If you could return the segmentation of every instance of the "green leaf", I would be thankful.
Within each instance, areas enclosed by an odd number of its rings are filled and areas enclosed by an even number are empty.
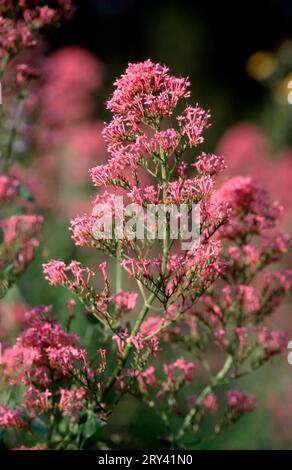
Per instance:
[[[91,437],[93,435],[101,428],[102,424],[102,422],[96,415],[92,414],[88,417],[88,418],[85,424],[84,425],[83,436],[87,439]]]

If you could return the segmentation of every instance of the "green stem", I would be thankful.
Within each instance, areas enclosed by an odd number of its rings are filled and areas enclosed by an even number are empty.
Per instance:
[[[197,399],[193,408],[189,412],[186,416],[181,427],[177,433],[175,441],[178,442],[184,435],[186,431],[191,425],[193,421],[199,410],[202,403],[207,396],[213,389],[215,387],[219,385],[226,376],[230,369],[232,365],[233,360],[232,356],[228,356],[224,364],[220,370],[207,386],[202,390]]]
[[[122,288],[122,274],[121,255],[121,242],[118,242],[117,250],[116,267],[116,282],[115,289],[116,287],[116,292],[119,292]]]
[[[163,230],[163,242],[162,265],[162,274],[165,275],[167,266],[167,262],[168,258],[170,242],[170,226],[169,222],[167,218],[167,213],[168,212],[164,211]],[[168,173],[168,169],[167,165],[164,161],[162,164],[161,162],[161,173],[163,189],[163,195],[164,205],[167,197]]]
[[[131,341],[129,341],[126,346],[120,359],[103,392],[103,397],[105,397],[112,388],[120,375],[127,361],[133,346]],[[170,226],[167,217],[167,213],[164,214],[163,236],[162,275],[159,280],[159,284],[163,283],[163,277],[166,272],[167,263],[170,246]],[[144,305],[138,316],[135,324],[131,333],[131,336],[135,336],[139,331],[142,324],[157,295],[159,285],[150,295],[146,301],[144,300]],[[165,200],[167,195],[168,175],[168,168],[163,155],[161,155],[161,175],[163,187],[163,199]]]
[[[20,96],[19,95],[15,112],[13,125],[11,130],[8,142],[4,165],[3,168],[3,172],[7,173],[9,169],[12,160],[13,154],[13,147],[18,127],[23,109],[24,97]]]
[[[0,78],[2,78],[7,67],[10,57],[11,56],[7,55],[3,58],[2,57],[0,72]]]
[[[120,358],[117,365],[106,386],[103,392],[103,397],[107,395],[114,385],[125,365],[130,354],[131,350],[133,346],[131,342],[129,341],[126,346],[121,357]],[[138,332],[156,296],[156,292],[155,290],[148,298],[140,312],[138,316],[135,324],[131,333],[131,336],[135,336]]]
[[[47,446],[48,450],[50,450],[51,444],[51,442],[55,426],[55,415],[53,412],[50,417],[50,423],[48,432],[47,437]]]

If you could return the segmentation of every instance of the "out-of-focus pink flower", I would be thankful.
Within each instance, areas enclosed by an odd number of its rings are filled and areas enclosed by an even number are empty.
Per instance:
[[[15,302],[11,304],[2,300],[1,304],[0,315],[0,339],[2,340],[8,338],[9,334],[23,324],[25,318],[25,314],[27,311],[27,306],[23,303],[19,302]]]
[[[244,413],[252,412],[256,404],[256,396],[252,394],[245,393],[238,390],[229,390],[226,394],[227,402],[230,408],[234,409],[237,412],[241,414]]]
[[[17,2],[17,6],[12,2],[3,0],[0,5],[0,49],[1,55],[9,57],[16,54],[23,49],[29,47],[36,45],[36,41],[33,33],[47,25],[57,23],[60,19],[69,17],[74,11],[72,0],[58,0],[54,9],[38,0],[31,2],[22,1]]]
[[[29,320],[29,327],[18,336],[18,340],[14,346],[4,350],[2,360],[4,375],[13,383],[23,383],[30,386],[39,384],[42,386],[48,386],[52,381],[52,376],[49,369],[53,369],[59,378],[68,376],[74,369],[77,363],[82,365],[83,368],[87,366],[86,351],[78,345],[78,336],[64,332],[59,325],[53,322],[49,318],[49,313],[47,307],[43,307],[33,311]]]
[[[254,314],[259,310],[260,306],[260,301],[257,295],[253,286],[245,285],[241,284],[237,286],[237,293],[240,304],[245,308],[248,314]]]
[[[99,88],[103,80],[103,68],[99,61],[84,49],[74,46],[69,46],[59,50],[51,55],[45,62],[41,74],[44,78],[44,86],[41,91],[42,120],[50,125],[66,126],[79,121],[90,116],[94,109],[94,102],[93,98],[94,94]]]
[[[158,316],[150,316],[142,323],[140,331],[143,336],[148,336],[153,334],[162,327],[163,323],[163,319]]]
[[[4,243],[10,243],[15,242],[21,233],[25,240],[26,240],[38,233],[43,222],[43,217],[36,215],[14,215],[6,219],[0,220],[0,227],[3,231],[4,235]]]
[[[59,408],[62,413],[66,416],[71,416],[75,417],[79,415],[83,407],[83,399],[87,392],[82,388],[78,388],[80,389],[72,390],[60,389],[61,395],[59,404]]]
[[[275,436],[281,440],[281,444],[285,442],[290,448],[291,444],[292,420],[292,413],[291,388],[291,382],[290,382],[288,390],[280,393],[272,392],[269,393],[267,399],[267,408],[270,415],[271,415],[273,427],[275,430]]]
[[[202,404],[205,409],[211,412],[216,412],[218,408],[218,404],[216,396],[213,392],[210,392],[203,401]]]
[[[113,302],[122,313],[127,313],[133,310],[135,307],[138,295],[138,294],[134,292],[120,291],[115,294],[115,295],[110,297],[110,301]]]
[[[163,395],[169,391],[172,387],[179,385],[181,379],[185,385],[192,382],[194,374],[198,366],[193,362],[186,362],[184,358],[178,358],[176,361],[170,364],[165,364],[163,369],[167,379],[163,384],[162,382],[162,387],[157,394],[157,396]]]
[[[31,78],[35,78],[37,76],[37,72],[26,64],[18,64],[16,67],[16,79],[17,83],[21,86],[26,86]]]
[[[68,178],[74,181],[76,185],[83,185],[88,182],[88,170],[100,157],[104,150],[104,145],[101,139],[101,123],[97,121],[91,121],[71,128],[67,135],[67,143],[63,149],[63,165],[64,177],[66,173]]]
[[[12,410],[6,407],[7,406],[0,405],[0,427],[5,428],[11,428],[18,429],[25,428],[26,424],[24,420],[22,419],[20,410],[18,409],[14,409]]]
[[[17,179],[12,176],[6,175],[0,175],[0,201],[7,201],[12,199],[16,194],[18,190],[19,186],[19,182]]]
[[[151,386],[153,387],[157,387],[158,383],[157,379],[155,375],[155,368],[152,366],[151,366],[141,373],[142,380],[145,381],[146,384]]]
[[[266,327],[262,327],[257,330],[257,341],[259,345],[263,348],[269,357],[279,354],[285,351],[287,347],[288,341],[288,336],[287,332],[275,330],[269,331]]]
[[[289,215],[291,195],[290,194],[290,188],[292,177],[292,152],[290,148],[273,155],[270,150],[268,141],[261,131],[256,125],[248,123],[241,123],[233,126],[226,131],[219,143],[217,149],[218,153],[224,155],[226,162],[227,169],[224,173],[224,177],[241,175],[253,177],[259,183],[265,186],[271,193],[274,198],[279,200],[284,207],[285,211],[285,218],[292,218]]]
[[[27,113],[32,114],[36,123],[34,127],[30,128],[30,138],[35,146],[35,157],[28,172],[19,165],[13,165],[13,174],[28,187],[31,193],[40,205],[57,213],[70,217],[88,210],[88,202],[82,197],[89,183],[88,169],[103,160],[105,147],[101,134],[101,124],[95,117],[97,102],[94,98],[102,83],[104,74],[102,64],[90,52],[76,46],[70,46],[60,49],[48,57],[41,57],[37,62],[40,78],[31,88],[30,107],[27,108]],[[45,181],[47,185],[41,185],[39,181]],[[54,193],[54,201],[49,195]]]
[[[230,221],[222,230],[226,237],[233,238],[247,232],[254,234],[259,234],[266,230],[275,226],[284,210],[277,200],[275,203],[271,199],[267,190],[253,179],[248,177],[242,177],[238,176],[231,179],[224,183],[220,189],[214,196],[215,200],[228,202],[232,210]]]

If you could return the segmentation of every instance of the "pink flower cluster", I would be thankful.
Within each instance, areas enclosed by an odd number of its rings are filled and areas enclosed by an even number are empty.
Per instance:
[[[60,389],[61,395],[59,405],[59,409],[66,415],[71,416],[78,417],[80,413],[83,408],[83,400],[86,393],[85,388],[81,388],[74,390]]]
[[[265,326],[257,331],[257,341],[260,346],[263,347],[264,351],[268,357],[274,356],[273,355],[282,353],[286,350],[288,342],[288,335],[286,332],[275,330],[269,331]]]
[[[290,199],[290,184],[292,176],[292,167],[291,148],[284,148],[277,152],[271,150],[273,146],[266,137],[261,129],[254,124],[246,122],[240,122],[228,128],[221,138],[216,151],[223,154],[228,162],[228,167],[225,174],[228,178],[240,175],[255,178],[257,182],[265,186],[271,193],[273,198],[279,200],[285,210],[282,224],[291,222]]]
[[[193,146],[195,141],[197,145],[203,141],[202,132],[208,125],[209,114],[200,108],[194,108],[187,107],[184,114],[178,119],[180,124],[179,131],[173,128],[169,128],[165,130],[159,130],[159,123],[163,117],[172,115],[178,101],[190,96],[188,79],[171,76],[168,68],[147,60],[138,64],[130,64],[123,75],[115,83],[116,89],[107,105],[114,114],[112,121],[104,129],[103,136],[108,146],[108,151],[112,157],[107,164],[93,168],[90,172],[94,184],[98,186],[110,184],[118,185],[122,187],[129,187],[130,183],[124,176],[124,172],[128,169],[132,172],[137,170],[137,166],[142,156],[151,157],[151,153],[158,155],[162,150],[169,156],[181,146]],[[149,135],[141,128],[141,122],[150,125],[156,129]],[[183,141],[186,135],[187,141]]]
[[[242,392],[238,390],[228,390],[226,394],[227,402],[229,407],[236,412],[241,414],[250,412],[254,410],[256,403],[256,399],[255,395],[250,394]]]
[[[182,381],[183,384],[187,384],[192,382],[194,374],[198,366],[193,362],[186,362],[184,358],[180,358],[171,364],[164,365],[164,372],[168,380],[162,385],[162,388],[158,395],[161,395],[168,391],[172,386],[177,386],[178,380]]]
[[[9,270],[6,273],[8,285],[12,284],[19,275],[23,272],[26,267],[32,260],[36,250],[39,245],[39,241],[36,237],[39,233],[42,226],[43,220],[42,216],[25,214],[23,215],[13,215],[5,219],[0,220],[0,229],[3,235],[3,241],[0,247],[1,258],[0,265],[2,273],[5,272],[5,267],[9,266]]]
[[[101,397],[107,399],[109,391],[122,394],[130,392],[153,407],[153,400],[168,393],[167,403],[161,403],[161,415],[169,431],[172,427],[173,412],[183,420],[172,442],[177,444],[187,430],[200,428],[202,419],[208,418],[206,411],[215,412],[219,405],[214,390],[240,377],[243,372],[256,369],[273,356],[282,352],[287,336],[282,332],[264,326],[292,286],[290,271],[269,271],[269,265],[278,260],[288,251],[290,239],[285,233],[273,233],[282,213],[281,205],[271,200],[266,190],[250,177],[237,177],[225,182],[217,192],[214,178],[226,167],[222,156],[200,153],[190,165],[183,160],[183,153],[202,143],[204,130],[209,127],[209,112],[184,104],[180,116],[175,115],[177,103],[189,97],[189,83],[187,79],[171,76],[167,67],[147,61],[129,65],[125,72],[115,83],[115,89],[107,105],[113,116],[111,122],[104,127],[103,135],[109,155],[109,161],[91,169],[90,174],[95,186],[106,186],[105,191],[97,194],[92,204],[105,204],[102,216],[94,209],[91,215],[79,216],[71,222],[72,237],[76,245],[100,249],[115,259],[138,286],[143,303],[139,314],[135,316],[138,294],[120,289],[117,275],[117,292],[111,292],[104,264],[100,265],[104,280],[104,288],[98,295],[89,284],[94,272],[74,261],[68,264],[53,260],[44,265],[44,274],[51,285],[61,285],[78,294],[86,307],[102,325],[105,341],[112,340],[116,351],[116,361],[101,391]],[[102,217],[107,210],[117,215],[115,195],[123,195],[126,200],[143,208],[148,202],[155,205],[186,204],[190,210],[194,203],[200,205],[199,243],[186,250],[179,250],[178,241],[171,240],[167,215],[163,220],[163,239],[110,238],[96,239],[93,231],[98,227],[104,232]],[[231,389],[227,393],[227,410],[225,418],[230,423],[255,408],[256,396]],[[202,365],[211,376],[201,375],[206,384],[186,411],[178,407],[178,398],[186,384],[192,386],[195,372]],[[183,356],[169,364],[163,364],[162,371],[151,363],[152,358],[157,359],[167,347],[173,348],[177,344],[197,358],[188,362]],[[84,402],[83,387],[72,390],[65,387],[66,392],[62,392],[62,409],[72,414],[79,412]],[[65,346],[60,359],[59,351],[47,350],[48,359],[53,369],[74,361],[74,348]],[[218,359],[212,360],[214,348],[225,361],[216,373]],[[104,371],[106,362],[105,348],[98,349],[102,362],[99,371]],[[121,222],[127,221],[127,215],[121,210]],[[127,320],[125,313],[133,312],[133,319]],[[192,167],[195,175],[189,174]]]
[[[205,175],[216,176],[224,170],[226,169],[226,167],[224,159],[222,156],[214,155],[215,154],[210,155],[203,152],[198,158],[196,163],[194,164],[193,165],[198,172],[200,174]]]
[[[250,178],[237,177],[226,182],[214,196],[219,201],[228,201],[231,212],[229,222],[220,228],[219,233],[223,247],[226,265],[223,275],[223,279],[201,298],[202,306],[195,311],[197,318],[210,328],[210,334],[214,339],[219,348],[235,355],[239,361],[250,361],[254,369],[274,355],[282,353],[287,345],[287,334],[281,331],[269,331],[267,327],[258,327],[261,323],[266,321],[282,302],[285,295],[292,287],[291,281],[292,275],[291,270],[269,271],[268,266],[275,261],[279,261],[288,250],[291,238],[285,233],[271,231],[278,223],[282,210],[279,204],[272,202],[267,191]],[[231,319],[234,324],[232,330],[227,326]],[[253,359],[253,351],[258,351]]]
[[[210,412],[213,413],[217,411],[218,407],[218,403],[216,395],[212,392],[210,392],[205,398],[202,403],[205,409]]]
[[[124,74],[114,82],[116,89],[107,104],[107,108],[116,115],[126,117],[126,120],[139,122],[144,119],[155,119],[171,115],[179,100],[190,96],[189,86],[190,84],[187,79],[174,77],[169,75],[169,69],[165,66],[158,64],[154,64],[150,59],[144,62],[133,64],[129,64]]]
[[[5,428],[16,428],[20,429],[26,427],[26,422],[22,419],[20,410],[16,409],[12,410],[5,406],[1,405],[0,406],[0,427]]]
[[[34,215],[14,215],[6,219],[1,220],[0,227],[3,233],[4,242],[8,244],[12,243],[16,244],[18,239],[25,240],[30,238],[36,235],[39,231],[43,222],[42,216]]]
[[[204,142],[202,135],[202,133],[205,128],[209,127],[209,122],[210,114],[205,112],[203,109],[197,106],[195,107],[188,106],[185,110],[182,115],[177,118],[180,126],[182,135],[186,135],[189,141],[190,147],[196,146]]]
[[[51,317],[51,307],[41,306],[27,312],[26,317],[27,328],[18,337],[16,343],[13,347],[6,347],[3,352],[2,363],[4,377],[11,385],[20,384],[25,385],[24,400],[20,409],[11,410],[1,407],[0,412],[0,426],[17,428],[28,426],[30,421],[41,414],[45,414],[54,411],[52,400],[57,400],[59,409],[65,416],[78,417],[82,409],[82,399],[89,399],[88,383],[91,382],[93,386],[97,387],[95,372],[90,366],[85,349],[80,346],[79,339],[76,335],[64,331]],[[75,378],[75,373],[79,374],[79,382]],[[79,383],[78,389],[74,388]],[[80,387],[80,382],[84,385]]]
[[[59,325],[50,320],[50,307],[40,306],[27,313],[27,322],[29,327],[22,332],[18,338],[16,345],[11,348],[6,348],[3,353],[2,363],[4,366],[4,374],[13,382],[22,382],[27,385],[34,383],[43,386],[47,386],[53,382],[51,368],[54,372],[54,376],[65,377],[75,368],[77,363],[81,363],[84,369],[87,365],[86,352],[78,344],[78,338],[74,335],[64,332]]]
[[[16,80],[19,86],[22,87],[26,87],[31,79],[36,77],[38,76],[37,72],[26,64],[18,64],[16,67]]]
[[[246,177],[235,177],[226,182],[216,194],[216,199],[227,201],[232,207],[234,215],[224,229],[224,236],[234,238],[248,232],[252,234],[259,234],[269,228],[273,228],[281,215],[283,210],[282,206],[277,202],[272,202],[266,189],[256,183],[252,178]]]
[[[129,344],[133,345],[137,352],[150,352],[154,357],[157,353],[159,348],[159,337],[155,334],[157,330],[153,327],[156,326],[158,331],[161,324],[160,318],[156,317],[149,317],[148,320],[143,323],[139,332],[135,335],[130,335],[127,328],[113,336],[112,335],[112,339],[116,341],[118,354],[122,356],[125,350],[125,347]],[[154,319],[154,325],[152,324]]]
[[[104,284],[103,288],[96,292],[91,284],[91,280],[95,275],[94,271],[87,267],[83,267],[80,262],[72,261],[67,265],[62,261],[58,260],[52,260],[43,265],[43,270],[46,280],[53,286],[61,286],[65,287],[76,294],[83,303],[88,311],[92,313],[96,316],[98,313],[104,316],[107,310],[108,302],[110,301],[109,294],[109,286],[105,262],[100,263],[99,267],[103,278]]]
[[[71,15],[73,11],[73,4],[71,0],[58,0],[56,9],[49,7],[46,3],[41,0],[23,0],[16,3],[9,0],[2,0],[0,6],[0,47],[1,55],[6,55],[10,56],[15,54],[21,49],[33,46],[37,43],[32,33],[47,25],[58,21],[63,17],[67,17]]]
[[[220,275],[224,269],[225,265],[220,255],[221,251],[221,245],[219,241],[212,240],[208,243],[203,243],[197,248],[186,252],[182,254],[174,254],[168,257],[167,266],[167,270],[165,274],[166,292],[169,298],[175,295],[178,297],[184,293],[191,291],[194,293],[206,290]],[[157,258],[138,260],[134,258],[122,260],[122,265],[132,278],[143,279],[155,285],[157,276],[162,275],[162,258]]]
[[[19,187],[19,183],[16,178],[13,177],[8,175],[0,175],[0,200],[2,203],[11,200],[17,193]]]
[[[60,285],[64,285],[73,290],[77,287],[87,287],[90,281],[91,277],[95,275],[93,271],[88,268],[83,268],[80,262],[75,261],[71,261],[68,266],[62,261],[52,260],[43,266],[45,277],[51,285],[55,286]],[[68,277],[67,272],[73,276],[73,281]]]
[[[138,294],[134,292],[130,292],[124,291],[121,290],[111,297],[110,296],[110,301],[114,303],[117,307],[121,313],[128,313],[134,310],[138,296]]]

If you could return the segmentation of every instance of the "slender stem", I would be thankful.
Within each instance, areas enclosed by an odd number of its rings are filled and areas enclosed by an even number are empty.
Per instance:
[[[143,285],[140,280],[137,280],[137,284],[142,296],[143,300],[146,305],[147,301],[146,295],[144,290]]]
[[[7,55],[3,58],[2,58],[0,70],[0,78],[2,78],[2,76],[3,76],[9,61],[10,57],[11,56]]]
[[[103,392],[103,397],[107,395],[114,385],[125,365],[129,356],[133,346],[131,340],[129,340],[120,359]],[[163,230],[163,243],[162,266],[162,275],[159,280],[159,284],[163,283],[163,277],[166,272],[168,258],[170,246],[170,225],[167,216],[167,212],[164,213]],[[157,286],[147,299],[144,298],[144,305],[138,316],[135,324],[131,333],[131,336],[135,336],[139,331],[142,324],[157,295],[160,286]],[[163,154],[161,156],[161,174],[163,189],[163,199],[166,201],[168,180],[168,167]]]
[[[189,412],[186,416],[181,427],[178,432],[176,436],[176,443],[182,438],[186,431],[191,425],[193,420],[197,414],[199,410],[202,403],[208,394],[212,391],[214,387],[218,386],[226,376],[230,369],[232,365],[233,360],[232,356],[228,356],[225,362],[222,367],[216,375],[206,387],[202,391],[199,395],[197,399],[193,408]]]
[[[115,289],[116,287],[116,292],[119,292],[122,288],[122,268],[123,270],[121,263],[121,242],[118,242],[117,250],[116,267],[116,282]]]
[[[162,262],[162,274],[165,275],[167,266],[168,254],[169,254],[170,230],[170,225],[167,217],[167,213],[168,212],[164,211],[163,230],[163,250],[162,257],[163,255]],[[167,197],[168,173],[168,169],[167,164],[163,161],[161,164],[161,173],[163,189],[163,195],[164,205]]]
[[[114,385],[119,377],[127,361],[133,346],[130,337],[129,340],[120,359],[103,392],[103,397],[107,395]],[[138,316],[133,329],[131,333],[131,337],[135,336],[139,331],[142,324],[157,295],[160,286],[157,286],[146,300],[143,292],[142,285],[138,283],[144,301],[144,305]],[[163,277],[166,273],[167,263],[170,246],[170,225],[166,211],[164,212],[163,229],[163,237],[162,260],[162,275],[159,280],[159,284],[163,284]],[[163,191],[163,199],[166,200],[167,194],[168,178],[169,178],[167,162],[164,155],[161,153],[160,157],[161,161],[161,175]]]
[[[133,346],[130,340],[126,346],[122,355],[119,360],[117,365],[106,386],[103,392],[103,397],[107,395],[114,385],[124,367],[126,363],[130,353]],[[131,333],[131,336],[135,336],[138,332],[153,302],[156,297],[156,292],[154,290],[148,298],[140,312],[138,316],[135,324]]]
[[[12,160],[13,154],[13,147],[17,131],[21,116],[23,108],[24,98],[23,96],[19,96],[15,112],[12,129],[11,130],[8,142],[3,171],[8,172]]]
[[[53,412],[50,416],[50,422],[47,437],[47,446],[48,450],[50,450],[51,444],[51,442],[55,426],[55,413]]]
[[[120,292],[122,289],[122,268],[123,270],[121,263],[121,241],[118,241],[117,243],[116,258],[115,277],[115,287],[116,293]],[[117,303],[115,307],[115,311],[117,314],[119,309]]]

